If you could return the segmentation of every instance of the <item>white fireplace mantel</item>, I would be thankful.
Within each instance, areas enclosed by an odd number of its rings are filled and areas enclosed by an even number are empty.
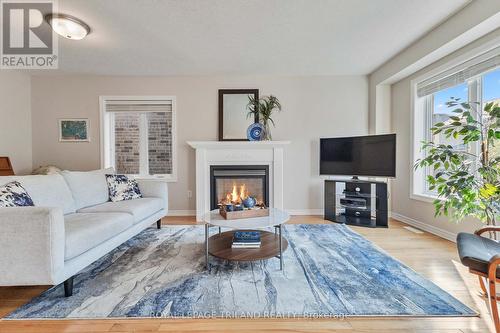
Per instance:
[[[282,147],[290,144],[290,141],[188,141],[187,144],[196,149],[200,148],[211,149],[267,149],[275,147]]]
[[[210,166],[215,165],[269,165],[269,206],[276,208],[283,209],[283,155],[284,147],[291,143],[289,141],[189,141],[187,143],[196,150],[196,218],[200,223],[203,219],[203,215],[210,210]]]

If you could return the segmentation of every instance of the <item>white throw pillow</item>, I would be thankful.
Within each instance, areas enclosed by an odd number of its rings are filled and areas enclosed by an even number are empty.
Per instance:
[[[14,181],[1,186],[0,187],[0,208],[10,207],[33,206],[35,206],[30,196],[18,181]]]
[[[108,186],[110,199],[114,202],[142,198],[142,195],[139,188],[137,181],[129,178],[125,175],[121,175],[107,174],[106,179]]]
[[[109,201],[109,194],[107,185],[105,175],[114,173],[114,168],[108,168],[104,169],[89,171],[71,171],[65,170],[60,172],[66,181],[73,195],[75,201],[76,209],[79,209],[104,203]]]

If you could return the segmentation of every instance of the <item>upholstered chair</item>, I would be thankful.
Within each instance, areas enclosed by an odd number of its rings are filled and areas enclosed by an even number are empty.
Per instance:
[[[500,325],[499,314],[497,306],[497,301],[500,297],[496,291],[496,282],[500,282],[500,243],[496,240],[484,237],[488,235],[494,235],[500,231],[500,226],[489,226],[477,230],[474,234],[466,233],[459,233],[457,237],[457,243],[460,259],[463,264],[468,267],[470,272],[478,276],[481,288],[487,297],[490,307],[490,312],[493,318],[495,324],[496,332],[500,333]]]

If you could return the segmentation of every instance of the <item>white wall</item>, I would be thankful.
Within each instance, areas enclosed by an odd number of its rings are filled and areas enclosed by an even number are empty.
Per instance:
[[[479,226],[478,222],[470,220],[457,224],[443,217],[434,219],[434,209],[431,203],[410,199],[410,183],[413,161],[410,155],[411,147],[411,129],[410,80],[454,58],[483,43],[490,42],[498,37],[500,24],[500,0],[478,0],[472,2],[457,13],[391,59],[369,75],[369,127],[370,133],[382,133],[387,132],[386,119],[390,119],[392,130],[398,134],[397,141],[397,178],[391,181],[391,209],[395,217],[449,239],[454,240],[456,234],[462,230],[471,231]]]
[[[106,95],[175,95],[177,99],[178,162],[178,182],[170,184],[170,209],[175,210],[195,210],[195,198],[187,199],[187,190],[195,191],[195,153],[185,142],[189,140],[217,140],[218,127],[218,88],[259,88],[261,95],[274,94],[282,101],[283,112],[274,117],[277,126],[273,131],[273,140],[291,140],[292,144],[285,149],[285,208],[295,210],[323,208],[323,183],[318,174],[319,166],[319,137],[357,135],[366,134],[368,130],[368,82],[365,76],[309,77],[136,77],[80,76],[33,76],[32,81],[33,163],[34,167],[50,164],[73,170],[88,170],[100,167],[99,138],[99,113],[98,96]],[[58,143],[57,118],[88,117],[91,122],[91,143]]]
[[[411,155],[411,148],[412,144],[410,135],[412,126],[411,117],[411,83],[410,81],[461,56],[465,56],[469,53],[484,45],[496,40],[500,43],[500,29],[497,30],[483,37],[427,67],[400,81],[392,85],[392,117],[391,115],[393,130],[398,134],[397,153],[397,168],[398,174],[397,179],[392,182],[392,211],[405,217],[424,223],[433,230],[440,229],[447,234],[449,238],[454,238],[455,234],[461,231],[473,231],[479,227],[480,223],[471,219],[465,221],[459,224],[454,223],[443,217],[439,218],[434,218],[434,206],[430,203],[409,198],[410,192],[411,167],[413,163],[413,159]],[[437,230],[438,233],[442,231]]]
[[[436,27],[427,34],[382,65],[369,76],[369,120],[371,133],[381,133],[385,130],[376,127],[381,124],[390,112],[385,102],[380,103],[379,99],[386,99],[385,90],[378,89],[379,85],[388,85],[396,82],[428,66],[451,53],[484,36],[500,27],[500,0],[475,0],[440,25]]]
[[[3,70],[0,74],[0,156],[7,156],[10,158],[15,174],[29,174],[32,170],[32,151],[31,128],[31,120],[30,101],[31,97],[30,86],[30,77],[27,73]]]

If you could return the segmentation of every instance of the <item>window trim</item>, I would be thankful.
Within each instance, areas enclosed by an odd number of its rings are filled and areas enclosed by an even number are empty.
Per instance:
[[[417,159],[423,156],[421,149],[421,141],[424,140],[425,120],[425,108],[423,104],[430,101],[429,99],[421,98],[417,98],[417,83],[422,80],[412,80],[410,85],[411,89],[410,95],[412,112],[410,134],[411,141],[410,152],[410,190],[409,197],[412,199],[428,202],[433,202],[438,196],[424,192],[426,170],[421,168],[415,169],[414,164]]]
[[[423,101],[429,99],[417,97],[417,87],[418,83],[427,80],[451,69],[463,66],[463,68],[467,67],[467,62],[475,58],[480,58],[486,53],[491,51],[499,46],[499,41],[496,40],[491,43],[487,43],[464,54],[460,55],[438,67],[430,70],[414,79],[410,80],[410,94],[411,112],[410,137],[411,141],[410,150],[410,189],[409,198],[425,202],[432,202],[439,198],[434,194],[424,192],[425,180],[424,176],[427,171],[421,168],[414,169],[414,162],[423,156],[420,149],[421,143],[424,138],[422,125],[426,122],[420,117],[424,116],[425,110],[422,105]],[[480,99],[482,104],[482,82],[481,78],[486,72],[466,81],[468,88],[468,94],[469,100]],[[477,146],[471,149],[477,149]]]
[[[134,96],[124,95],[113,95],[111,96],[99,96],[100,124],[100,160],[101,168],[106,168],[111,166],[110,157],[114,155],[114,136],[111,135],[113,122],[111,121],[110,116],[106,112],[106,102],[116,100],[124,100],[124,99],[133,101],[156,100],[166,100],[171,101],[172,105],[172,174],[156,175],[146,175],[142,174],[138,175],[133,175],[138,179],[156,179],[168,182],[178,182],[177,167],[177,136],[176,105],[176,96],[160,96],[138,95]]]

